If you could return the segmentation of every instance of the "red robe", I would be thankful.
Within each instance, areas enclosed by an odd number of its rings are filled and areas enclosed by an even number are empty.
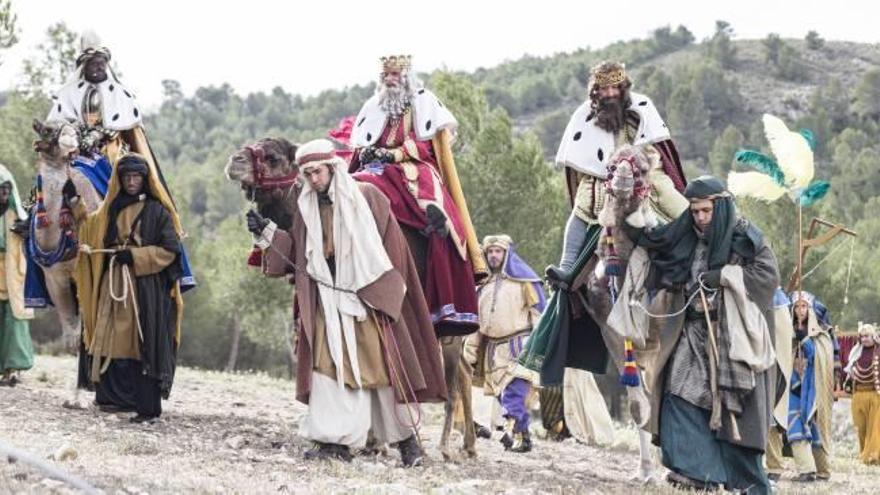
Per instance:
[[[426,263],[422,285],[438,336],[466,335],[479,329],[478,306],[472,265],[468,259],[464,241],[465,235],[459,212],[445,186],[441,183],[440,190],[441,198],[437,197],[433,181],[440,176],[432,143],[428,141],[419,141],[411,126],[411,117],[408,113],[404,122],[396,126],[389,122],[376,144],[386,149],[395,149],[403,153],[404,161],[384,166],[380,173],[365,169],[358,152],[353,156],[350,170],[356,180],[373,184],[387,196],[391,203],[391,210],[399,223],[418,231],[427,227],[427,216],[417,200],[435,201],[440,203],[449,221],[451,232],[445,239],[432,232],[428,237]],[[406,163],[413,164],[417,174],[415,195],[410,191],[404,168]],[[404,146],[407,139],[415,146]]]

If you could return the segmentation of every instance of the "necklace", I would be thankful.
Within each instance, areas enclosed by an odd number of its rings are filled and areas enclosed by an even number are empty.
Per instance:
[[[852,370],[853,379],[856,383],[867,384],[873,384],[876,391],[880,394],[880,356],[874,348],[872,351],[873,356],[869,365],[863,366],[856,362]]]

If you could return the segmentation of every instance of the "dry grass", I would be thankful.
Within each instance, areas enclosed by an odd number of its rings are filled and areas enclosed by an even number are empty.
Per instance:
[[[637,466],[637,435],[631,428],[619,427],[614,444],[605,448],[583,446],[571,440],[556,444],[536,439],[534,452],[523,455],[506,454],[498,442],[480,440],[478,460],[443,464],[436,446],[442,414],[440,406],[426,406],[423,436],[429,457],[424,468],[401,470],[395,448],[379,458],[358,457],[352,464],[304,462],[302,454],[310,445],[296,435],[298,421],[306,407],[293,401],[293,383],[257,374],[229,374],[181,368],[171,400],[165,402],[163,421],[151,427],[129,424],[125,415],[106,415],[93,410],[75,411],[59,407],[71,394],[69,387],[74,369],[73,358],[38,356],[36,368],[25,376],[25,383],[13,389],[0,389],[0,440],[46,459],[63,445],[75,447],[78,457],[59,463],[60,467],[83,478],[108,493],[129,494],[152,493],[363,493],[367,494],[576,493],[677,493],[664,485],[642,486],[627,481]],[[875,493],[880,479],[880,468],[860,465],[855,456],[854,439],[848,429],[848,402],[836,404],[838,442],[835,446],[833,482],[807,487],[781,482],[778,493]],[[0,467],[0,493],[72,493],[27,465],[2,463]],[[475,394],[479,418],[487,417],[487,405],[482,396]]]

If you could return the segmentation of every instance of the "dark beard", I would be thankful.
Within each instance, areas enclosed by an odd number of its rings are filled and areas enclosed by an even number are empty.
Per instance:
[[[625,126],[625,111],[622,99],[618,98],[605,98],[600,100],[596,106],[596,125],[603,130],[613,133],[619,132]]]

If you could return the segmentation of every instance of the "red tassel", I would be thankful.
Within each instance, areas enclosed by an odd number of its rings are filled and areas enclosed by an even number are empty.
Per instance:
[[[51,223],[45,211],[37,212],[37,228],[45,228],[50,227]]]
[[[262,268],[262,251],[259,247],[254,246],[248,258],[247,263],[248,267],[255,267]]]
[[[62,207],[59,213],[59,224],[64,230],[69,231],[74,227],[75,223],[70,209],[66,207]]]

